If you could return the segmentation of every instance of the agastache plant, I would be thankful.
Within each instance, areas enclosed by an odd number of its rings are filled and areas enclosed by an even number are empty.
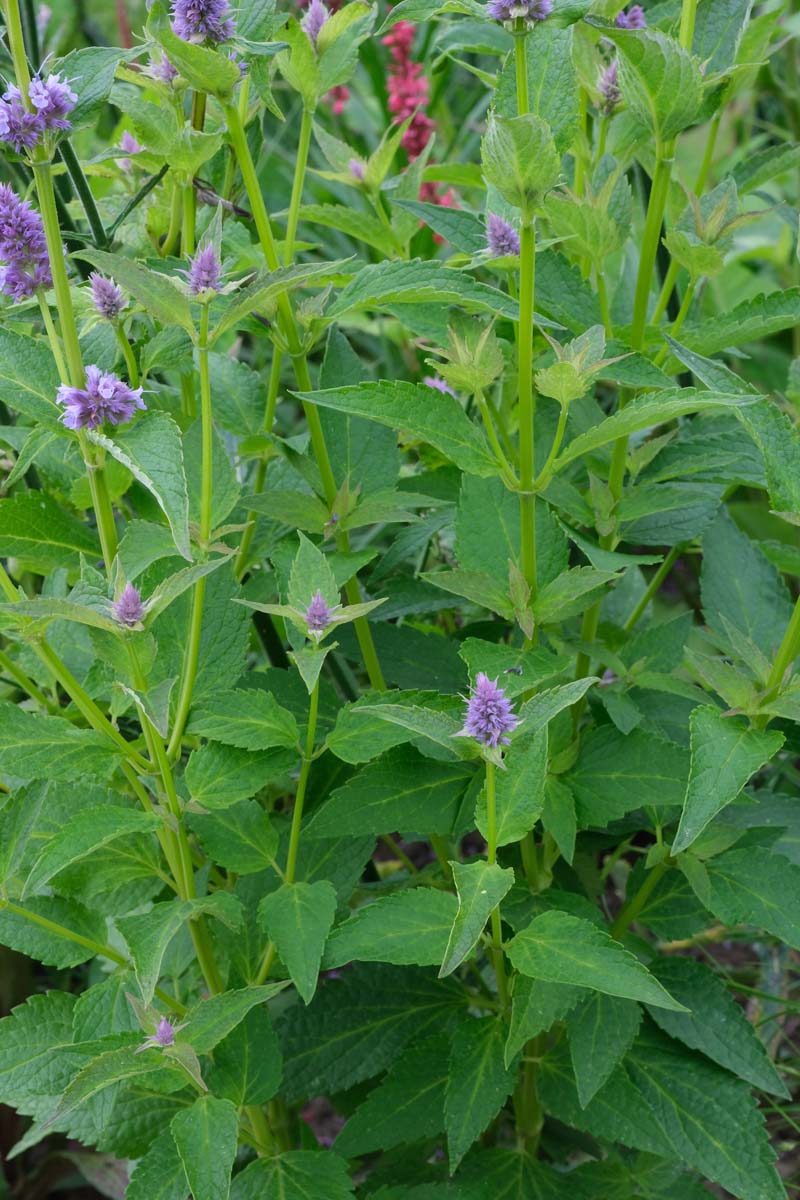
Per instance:
[[[0,1054],[4,1189],[15,1198],[104,1190],[134,1200],[448,1200],[788,1198],[797,1187],[796,951],[800,946],[799,803],[800,268],[796,252],[800,64],[791,13],[712,0],[620,9],[552,0],[397,5],[191,0],[115,6],[91,0],[43,14],[24,0],[0,0],[4,53],[0,124],[0,946],[4,959]]]

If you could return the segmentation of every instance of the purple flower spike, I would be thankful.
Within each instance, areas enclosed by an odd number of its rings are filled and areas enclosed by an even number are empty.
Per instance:
[[[616,106],[620,102],[621,96],[618,80],[618,64],[615,60],[601,72],[598,88],[600,94],[602,112],[610,116]]]
[[[425,376],[422,381],[424,385],[440,392],[444,394],[448,394],[452,396],[456,395],[455,391],[449,386],[445,380],[438,376]]]
[[[518,255],[520,251],[520,238],[513,226],[498,215],[489,213],[487,224],[487,245],[491,256],[498,257]]]
[[[173,0],[172,11],[172,28],[174,33],[185,41],[196,42],[210,41],[214,43],[220,43],[231,37],[234,32],[234,23],[228,0]]]
[[[45,129],[44,119],[40,113],[28,111],[22,102],[17,87],[11,87],[0,101],[0,141],[10,144],[18,154],[25,149],[29,150],[38,144]]]
[[[330,14],[328,9],[322,0],[310,0],[306,13],[301,23],[302,27],[316,49],[318,37],[322,28],[329,18]]]
[[[40,216],[27,201],[21,201],[9,185],[0,185],[0,264],[0,290],[16,301],[22,301],[33,295],[38,288],[48,288],[52,282],[45,236]]]
[[[149,1035],[141,1045],[137,1047],[137,1053],[151,1048],[163,1050],[172,1047],[175,1043],[175,1034],[185,1027],[186,1023],[174,1024],[166,1017],[161,1017],[153,1034]]]
[[[209,244],[202,248],[191,260],[187,278],[189,290],[194,297],[208,291],[219,291],[221,287],[221,265],[213,244]]]
[[[70,87],[68,82],[62,80],[59,74],[50,74],[46,79],[36,76],[31,80],[29,92],[30,103],[42,118],[46,129],[55,129],[68,130],[70,126],[67,116],[73,109],[78,99],[77,95]]]
[[[126,306],[127,302],[121,289],[111,278],[107,278],[96,272],[92,272],[89,277],[93,303],[98,314],[108,320],[114,320]]]
[[[169,84],[178,76],[178,71],[166,57],[163,57],[158,61],[151,59],[149,69],[151,75],[162,83]]]
[[[351,176],[356,180],[360,182],[364,180],[365,174],[365,164],[358,159],[354,158],[349,161],[348,166]]]
[[[86,368],[86,389],[63,385],[58,389],[57,400],[66,410],[62,418],[63,424],[68,428],[75,430],[86,428],[93,429],[105,422],[115,425],[130,420],[136,410],[145,408],[141,388],[132,389],[113,373],[103,372],[94,364]]]
[[[552,11],[553,5],[552,0],[490,0],[487,4],[487,13],[493,19],[503,23],[519,19],[523,19],[529,24],[546,19]]]
[[[633,4],[627,11],[623,10],[617,14],[615,23],[618,28],[629,29],[641,29],[646,27],[647,22],[643,8],[637,4]]]
[[[312,599],[304,615],[310,634],[322,634],[331,623],[334,614],[327,604],[320,590],[318,590]]]
[[[481,672],[477,675],[475,685],[468,700],[464,726],[459,735],[472,737],[483,744],[495,748],[501,744],[508,745],[510,740],[506,735],[512,732],[519,725],[519,720],[512,710],[511,701],[507,698],[503,689]]]
[[[139,590],[129,582],[116,602],[112,603],[112,610],[115,618],[122,625],[130,627],[134,626],[143,620],[145,611]]]

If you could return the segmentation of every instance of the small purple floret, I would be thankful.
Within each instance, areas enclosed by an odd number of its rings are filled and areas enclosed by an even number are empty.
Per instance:
[[[520,238],[513,226],[498,215],[490,213],[487,222],[487,245],[491,256],[498,257],[518,255],[520,251]]]
[[[470,736],[485,745],[495,748],[500,744],[508,745],[510,740],[506,735],[512,732],[517,727],[519,720],[512,710],[511,701],[507,698],[503,689],[481,672],[477,675],[475,685],[468,700],[464,726],[460,732],[462,736]]]
[[[142,621],[145,614],[145,610],[139,590],[129,581],[118,600],[112,604],[112,610],[115,618],[120,624],[131,627]]]
[[[153,1036],[153,1041],[162,1048],[165,1048],[173,1045],[175,1041],[175,1028],[167,1017],[162,1017]]]
[[[151,75],[162,83],[169,84],[178,76],[178,71],[166,57],[162,57],[160,60],[156,61],[151,58],[149,70]]]
[[[354,158],[349,161],[348,167],[351,175],[355,180],[360,182],[364,180],[365,176],[365,164],[358,159]]]
[[[174,33],[185,41],[196,42],[209,41],[215,43],[223,42],[233,35],[235,26],[228,0],[173,0],[172,11],[172,28]]]
[[[96,272],[92,272],[89,277],[93,303],[98,314],[108,320],[112,320],[118,317],[127,304],[124,294],[121,289],[111,278],[107,278]]]
[[[103,371],[94,364],[86,367],[86,387],[83,389],[62,384],[57,393],[57,400],[66,410],[62,418],[63,424],[68,428],[75,430],[86,428],[93,429],[105,422],[116,425],[130,420],[136,410],[145,408],[141,388],[132,389],[113,373]]]
[[[319,589],[309,604],[304,615],[310,633],[323,633],[331,623],[333,614]]]
[[[493,19],[503,23],[519,19],[523,19],[530,24],[546,19],[552,11],[553,5],[552,0],[490,0],[487,4],[487,13]]]
[[[28,111],[20,99],[18,89],[11,87],[0,100],[0,140],[11,145],[17,154],[25,149],[29,150],[38,144],[45,129],[45,123],[41,113]]]
[[[16,301],[28,299],[39,288],[48,288],[52,282],[45,236],[41,218],[28,201],[20,200],[10,186],[3,184],[0,188],[0,264],[0,290]]]
[[[219,291],[221,287],[221,265],[213,244],[210,243],[204,247],[190,260],[189,270],[186,274],[189,290],[194,297],[206,291]]]
[[[606,115],[610,115],[616,106],[620,102],[621,96],[618,80],[618,67],[617,60],[615,60],[601,72],[598,88],[601,99],[601,109]]]
[[[637,4],[633,4],[627,11],[623,10],[618,13],[616,18],[615,23],[618,28],[629,29],[641,29],[646,27],[647,22],[643,8]]]
[[[329,18],[330,14],[328,9],[322,0],[310,0],[304,17],[300,25],[316,48],[319,33]]]
[[[61,79],[60,75],[52,73],[45,79],[35,75],[31,81],[29,92],[30,103],[43,119],[45,128],[66,130],[70,129],[70,123],[66,118],[77,102],[78,96],[70,87],[68,82]]]
[[[455,391],[449,386],[445,380],[438,376],[426,376],[422,379],[423,384],[444,394],[448,394],[452,396],[456,395]]]

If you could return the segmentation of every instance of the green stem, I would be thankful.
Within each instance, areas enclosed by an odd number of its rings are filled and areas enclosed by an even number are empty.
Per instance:
[[[418,869],[413,862],[393,837],[388,834],[383,834],[379,838],[400,863],[404,866],[409,873],[413,875],[418,873]]]
[[[517,115],[522,116],[529,113],[530,107],[526,49],[528,29],[524,18],[519,18],[515,23],[514,35],[515,41],[515,73],[517,108]]]
[[[80,430],[78,437],[84,459],[101,545],[106,571],[109,572],[117,552],[117,536],[112,507],[108,491],[105,473],[101,459],[97,453],[93,455],[85,435]]]
[[[603,323],[606,335],[609,339],[613,334],[613,328],[604,273],[599,267],[596,273],[597,292]]]
[[[92,240],[97,248],[104,249],[109,242],[89,184],[69,140],[65,138],[59,145],[59,151],[65,167],[82,206],[92,234]]]
[[[534,475],[535,441],[534,425],[535,405],[533,386],[533,315],[535,280],[535,236],[532,220],[524,220],[521,228],[520,247],[520,312],[518,350],[518,401],[520,458],[519,491],[521,533],[521,558],[523,574],[530,588],[532,601],[536,595],[536,549]]]
[[[114,324],[116,337],[122,351],[126,366],[129,379],[131,386],[135,388],[139,386],[139,371],[135,356],[123,326],[121,322],[115,320]]]
[[[309,152],[313,120],[313,113],[304,106],[296,155],[293,185],[287,222],[286,239],[284,250],[284,264],[288,267],[293,262],[295,241]]]
[[[48,699],[41,690],[28,676],[4,651],[0,649],[0,670],[12,678],[15,683],[43,708],[50,713],[57,711],[57,707]]]
[[[660,237],[672,169],[672,146],[666,148],[658,146],[638,266],[631,332],[631,346],[639,351],[644,343],[651,283]]]
[[[688,284],[678,313],[669,331],[671,337],[675,338],[679,332],[687,315],[693,299],[697,280],[691,279]],[[669,348],[666,342],[654,360],[656,366],[661,366],[668,356]]]
[[[36,295],[51,350],[61,384],[69,383],[69,378],[59,336],[52,318],[49,306],[41,289],[37,289]]]
[[[478,390],[474,393],[475,400],[481,415],[485,430],[503,475],[504,481],[509,488],[515,489],[519,483],[514,470],[506,455],[498,438],[491,411],[482,391]]]
[[[800,598],[798,598],[793,613],[775,657],[767,682],[765,701],[773,700],[781,688],[786,673],[800,652]]]
[[[183,217],[181,229],[181,256],[188,258],[195,253],[195,229],[196,199],[193,182],[190,178],[188,183],[182,185],[182,205]]]
[[[182,189],[176,182],[173,186],[170,207],[170,219],[167,233],[160,248],[160,253],[163,258],[173,253],[178,243],[181,227],[182,205]]]
[[[503,1009],[507,1009],[509,1000],[508,985],[505,971],[500,908],[499,903],[492,911],[490,920],[492,935],[492,956],[497,981],[498,993]],[[494,763],[487,761],[486,768],[487,842],[487,862],[491,865],[496,864],[497,833],[496,780]]]
[[[668,574],[682,549],[681,545],[676,545],[670,550],[662,563],[652,577],[644,593],[623,625],[623,629],[628,632],[635,627],[655,594]]]
[[[310,695],[308,726],[299,782],[294,804],[285,872],[286,883],[294,883],[304,803],[308,780],[313,759],[318,711],[319,693],[319,676]]]
[[[263,428],[267,433],[272,431],[280,386],[280,378],[283,356],[278,348],[274,345]],[[241,579],[247,570],[249,553],[256,529],[256,524],[259,514],[252,509],[247,515],[247,526],[242,537],[234,568],[237,579]],[[264,488],[268,469],[268,460],[265,455],[258,462],[253,487],[253,495],[260,495]]]
[[[562,404],[560,410],[558,422],[552,445],[545,462],[535,481],[534,485],[537,491],[544,489],[549,481],[549,473],[561,446],[566,429],[568,414],[568,405]]]
[[[448,884],[453,884],[453,874],[449,859],[450,855],[450,851],[445,838],[437,834],[429,834],[429,840],[444,878]]]
[[[672,865],[670,859],[665,859],[650,870],[638,891],[632,899],[624,905],[611,927],[611,936],[619,940],[641,911],[657,885]]]

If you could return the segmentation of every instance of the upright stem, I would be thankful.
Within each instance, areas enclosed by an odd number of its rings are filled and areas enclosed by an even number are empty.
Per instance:
[[[285,873],[286,883],[294,883],[303,811],[308,779],[313,759],[318,711],[319,693],[319,676],[310,695],[309,714],[305,746],[296,796],[294,805]]]
[[[139,386],[139,371],[135,356],[123,326],[121,322],[115,321],[115,331],[118,343],[122,351],[126,366],[127,371],[131,386],[135,388]]]
[[[293,259],[296,234],[301,204],[312,131],[313,113],[304,106],[300,129],[292,191],[288,216],[284,254],[284,265],[289,266]]]
[[[500,910],[498,904],[492,911],[490,920],[492,935],[492,955],[498,987],[498,993],[503,1009],[507,1008],[509,999],[508,986],[505,971]],[[496,864],[497,835],[496,788],[495,765],[487,760],[485,781],[487,810],[487,862],[491,865]]]
[[[800,598],[798,598],[793,613],[775,657],[767,682],[767,698],[772,700],[780,688],[787,671],[800,652]]]
[[[635,627],[653,597],[670,571],[682,548],[680,545],[675,545],[669,552],[651,579],[644,593],[624,624],[623,629],[628,632]]]
[[[533,223],[531,219],[523,221],[520,239],[520,311],[518,353],[518,399],[520,466],[519,502],[520,506],[522,571],[531,590],[531,599],[536,597],[536,553],[534,481],[535,437],[534,425],[535,403],[533,388],[533,315],[535,276],[535,239]]]
[[[668,859],[664,859],[650,870],[638,891],[632,899],[625,904],[612,925],[610,932],[612,937],[619,939],[642,910],[657,885],[672,865]]]

